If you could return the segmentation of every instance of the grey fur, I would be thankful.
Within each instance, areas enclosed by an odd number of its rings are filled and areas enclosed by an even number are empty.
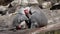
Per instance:
[[[47,19],[46,17],[42,11],[38,6],[31,6],[30,8],[31,8],[32,15],[30,16],[30,19],[31,19],[31,28],[42,27],[47,25]],[[28,20],[28,18],[25,15],[20,13],[16,15],[16,18],[14,19],[14,22],[13,22],[15,24],[14,26],[17,26],[18,24],[21,23],[21,21]],[[22,17],[22,18],[21,18]],[[22,19],[22,20],[21,20]]]
[[[31,25],[31,28],[38,27],[42,27],[47,25],[47,18],[39,7],[37,6],[34,7],[33,5],[31,8],[31,11],[34,11],[32,13],[34,14],[31,15],[31,19],[32,23],[31,24],[34,24],[32,25]],[[36,26],[32,26],[34,25],[35,25]],[[37,24],[35,24],[35,23],[36,23]]]

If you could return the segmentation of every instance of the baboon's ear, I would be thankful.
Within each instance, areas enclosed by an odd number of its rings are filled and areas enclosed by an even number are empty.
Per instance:
[[[11,4],[7,7],[9,8],[13,7]]]

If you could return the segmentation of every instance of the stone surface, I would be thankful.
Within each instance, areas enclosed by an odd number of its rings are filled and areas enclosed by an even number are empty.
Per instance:
[[[47,17],[48,19],[48,24],[50,24],[59,23],[60,21],[60,10],[55,10],[43,9],[43,11]]]

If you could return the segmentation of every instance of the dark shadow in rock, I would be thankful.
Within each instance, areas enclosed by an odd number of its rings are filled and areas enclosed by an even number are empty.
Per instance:
[[[50,10],[56,10],[60,9],[60,4],[56,5],[55,5],[50,8]]]

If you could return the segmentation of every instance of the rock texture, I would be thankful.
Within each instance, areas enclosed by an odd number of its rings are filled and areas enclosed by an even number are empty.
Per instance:
[[[12,2],[14,0],[0,0],[0,5],[6,5]]]
[[[48,24],[50,24],[59,23],[60,21],[60,10],[55,10],[43,9],[43,11],[47,17],[48,19]]]

